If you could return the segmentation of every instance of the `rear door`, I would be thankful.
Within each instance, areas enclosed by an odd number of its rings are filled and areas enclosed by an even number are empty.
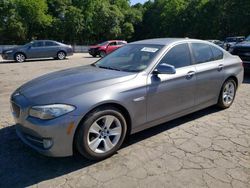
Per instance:
[[[52,41],[45,41],[45,48],[46,54],[44,54],[46,58],[47,57],[56,57],[57,55],[58,50],[59,52],[59,44],[56,43]]]
[[[224,78],[224,71],[223,52],[218,48],[214,46],[205,43],[201,43],[195,42],[196,43],[191,43],[192,54],[196,65],[195,64],[196,72],[197,83],[196,100],[196,105],[208,103],[212,102],[216,102],[218,98]]]
[[[164,63],[172,65],[176,68],[176,74],[157,74],[159,75],[150,74],[148,78],[147,105],[147,115],[148,121],[152,121],[167,117],[175,114],[180,113],[185,110],[189,109],[194,106],[195,102],[194,103],[195,98],[196,84],[195,65],[192,64],[189,47],[187,43],[179,44],[171,48],[166,54],[160,61],[159,64],[164,64]]]

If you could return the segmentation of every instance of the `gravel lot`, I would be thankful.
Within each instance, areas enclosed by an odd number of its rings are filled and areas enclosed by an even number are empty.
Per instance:
[[[14,122],[10,114],[9,105],[9,96],[16,88],[25,82],[40,75],[62,69],[89,64],[97,59],[84,54],[75,54],[74,56],[62,61],[49,60],[31,61],[22,64],[2,61],[0,58],[0,155],[0,187],[24,187],[28,186],[41,187],[122,187],[126,188],[139,187],[188,187],[192,188],[199,187],[232,187],[236,188],[245,187],[250,187],[250,76],[245,76],[244,82],[239,89],[233,106],[229,109],[220,111],[215,107],[209,108],[130,136],[122,148],[113,157],[97,163],[90,162],[81,157],[53,158],[41,156],[23,144],[15,135]]]

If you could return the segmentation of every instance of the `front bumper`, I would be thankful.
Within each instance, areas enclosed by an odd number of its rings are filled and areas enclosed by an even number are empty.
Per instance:
[[[90,55],[94,56],[99,55],[99,53],[98,49],[94,48],[90,48],[88,51]]]
[[[14,99],[15,100],[11,102],[14,103],[13,115],[16,123],[16,131],[19,138],[26,144],[38,152],[46,156],[61,157],[69,156],[73,155],[73,146],[74,134],[76,129],[79,122],[79,117],[67,114],[63,116],[50,120],[42,120],[28,116],[28,111],[29,109],[28,104],[22,101],[28,101],[21,94],[18,98],[18,100]]]
[[[4,60],[14,60],[14,55],[11,53],[4,53],[1,55]]]

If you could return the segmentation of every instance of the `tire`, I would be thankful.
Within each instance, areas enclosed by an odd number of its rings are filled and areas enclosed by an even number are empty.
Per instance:
[[[221,90],[217,105],[218,106],[223,109],[229,108],[232,104],[235,98],[237,87],[236,83],[233,79],[229,78],[231,79],[226,80],[223,85],[221,89]]]
[[[63,51],[59,51],[57,54],[57,58],[58,60],[62,60],[66,58],[66,53]]]
[[[96,57],[98,55],[95,54],[93,55],[92,56],[92,57]]]
[[[126,121],[124,117],[121,112],[117,109],[112,107],[105,107],[103,108],[98,108],[87,116],[84,121],[78,126],[80,126],[76,132],[75,143],[76,148],[81,155],[91,160],[99,161],[111,156],[119,149],[123,142],[125,138],[127,130],[127,126]]]
[[[21,63],[22,63],[26,60],[26,56],[22,53],[16,53],[14,57],[15,61]]]
[[[104,51],[100,51],[99,56],[100,54],[101,59],[102,58],[106,56],[106,52]]]

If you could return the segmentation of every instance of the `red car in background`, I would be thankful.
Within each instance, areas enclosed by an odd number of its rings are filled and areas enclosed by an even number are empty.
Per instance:
[[[111,41],[107,41],[97,45],[91,46],[90,47],[88,51],[90,52],[88,53],[94,57],[98,56],[103,57],[117,49],[126,44],[127,44],[127,42],[122,40],[109,40]]]

